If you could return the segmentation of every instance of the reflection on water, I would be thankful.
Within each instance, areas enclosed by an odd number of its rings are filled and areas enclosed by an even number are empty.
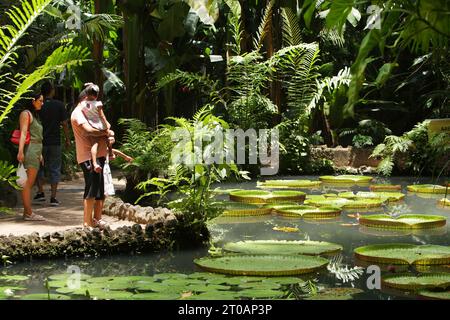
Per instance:
[[[403,193],[408,194],[403,201],[393,203],[371,211],[363,210],[344,210],[338,219],[317,220],[289,218],[272,215],[245,218],[223,217],[216,218],[209,226],[215,242],[215,246],[220,246],[229,241],[254,240],[306,240],[334,242],[344,247],[342,254],[344,263],[350,266],[360,266],[367,267],[367,263],[354,260],[353,251],[357,247],[371,244],[396,243],[450,245],[449,225],[435,229],[413,230],[386,230],[370,228],[356,225],[358,214],[364,215],[372,213],[389,212],[444,215],[450,222],[450,209],[437,206],[437,202],[443,195],[420,195],[406,192],[406,185],[414,182],[413,178],[392,178],[382,183],[401,184]],[[28,293],[42,292],[43,282],[47,275],[66,272],[68,266],[74,264],[79,266],[83,272],[94,276],[117,275],[151,275],[164,272],[174,272],[189,273],[200,271],[193,265],[193,259],[207,255],[207,248],[194,251],[188,251],[147,255],[133,255],[109,257],[47,261],[17,264],[3,269],[7,274],[24,274],[33,276],[25,285],[30,288]],[[325,270],[317,274],[306,277],[318,279],[320,284],[330,287],[347,287],[352,286],[364,290],[363,294],[354,296],[358,299],[415,299],[414,295],[396,291],[368,290],[366,284],[369,274],[365,274],[350,284],[344,284],[333,275]],[[348,191],[369,191],[367,186],[348,186],[327,184],[318,189],[301,189],[308,194],[336,193]],[[415,268],[417,267],[380,265],[382,272],[412,272],[450,271],[449,266]],[[220,184],[221,189],[256,189],[256,181],[241,183]],[[298,228],[298,232],[282,232],[274,230],[274,227],[283,227]],[[315,179],[318,177],[289,177],[289,179]],[[227,195],[218,195],[218,199],[227,200]],[[430,180],[422,179],[419,183],[430,183]]]

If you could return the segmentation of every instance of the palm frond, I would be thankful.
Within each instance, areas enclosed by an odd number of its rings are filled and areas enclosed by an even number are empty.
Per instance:
[[[265,8],[263,18],[260,24],[254,40],[254,45],[255,49],[259,50],[262,46],[265,38],[271,27],[272,22],[273,12],[274,5],[276,0],[270,0]]]
[[[67,68],[69,69],[73,67],[78,66],[87,61],[89,55],[88,50],[80,47],[72,46],[60,47],[53,52],[47,59],[44,65],[35,70],[34,72],[28,75],[15,75],[14,78],[10,77],[6,78],[16,85],[13,91],[9,91],[3,90],[3,94],[0,99],[0,125],[15,105],[25,94],[29,93],[31,88],[40,81],[49,77],[54,72],[61,72]]]
[[[302,40],[300,25],[297,17],[295,13],[289,8],[282,8],[282,13],[283,23],[282,28],[283,36],[283,40],[286,46],[292,46],[301,44]]]
[[[23,0],[20,7],[13,5],[11,7],[6,13],[14,24],[0,27],[0,70],[11,64],[16,64],[13,58],[17,57],[17,51],[20,47],[18,44],[19,40],[25,35],[27,30],[34,21],[43,13],[45,9],[53,0],[33,0],[30,2],[26,0]]]

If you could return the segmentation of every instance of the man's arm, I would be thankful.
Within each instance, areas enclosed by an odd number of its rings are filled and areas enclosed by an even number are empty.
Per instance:
[[[98,130],[94,128],[87,123],[83,123],[82,126],[83,130],[85,131],[87,135],[97,137],[108,136],[106,137],[113,136],[115,136],[114,135],[111,130],[106,130],[108,131],[102,130]]]

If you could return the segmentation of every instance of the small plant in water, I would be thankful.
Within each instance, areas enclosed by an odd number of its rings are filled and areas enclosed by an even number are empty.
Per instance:
[[[221,256],[223,255],[223,251],[222,248],[218,247],[217,247],[212,243],[214,242],[210,242],[210,246],[208,250],[208,252],[211,256],[215,257],[216,256]]]
[[[2,262],[5,268],[8,264],[12,264],[12,262],[8,259],[11,257],[4,255],[2,255]]]
[[[363,274],[364,268],[357,266],[349,269],[349,266],[342,263],[343,257],[342,255],[337,255],[331,260],[327,267],[328,271],[335,275],[336,278],[343,281],[343,283],[356,280]]]
[[[399,205],[395,205],[388,209],[387,214],[393,219],[397,219],[400,215],[411,212],[411,210],[409,206],[405,204],[401,204]]]
[[[320,290],[320,288],[317,284],[318,280],[314,279],[315,280],[309,280],[305,282],[301,282],[293,284],[292,284],[287,287],[286,294],[283,298],[285,299],[288,298],[294,298],[297,300],[301,300],[305,298],[314,296],[318,294]]]

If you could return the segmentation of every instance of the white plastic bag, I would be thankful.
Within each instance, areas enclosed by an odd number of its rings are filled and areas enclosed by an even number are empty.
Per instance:
[[[109,165],[109,161],[107,160],[105,164],[103,169],[104,181],[104,192],[105,196],[111,196],[115,195],[115,191],[112,178],[111,170]]]
[[[21,163],[20,162],[16,172],[18,177],[19,177],[17,181],[16,181],[19,186],[23,188],[25,185],[27,181],[27,172],[23,164]]]

